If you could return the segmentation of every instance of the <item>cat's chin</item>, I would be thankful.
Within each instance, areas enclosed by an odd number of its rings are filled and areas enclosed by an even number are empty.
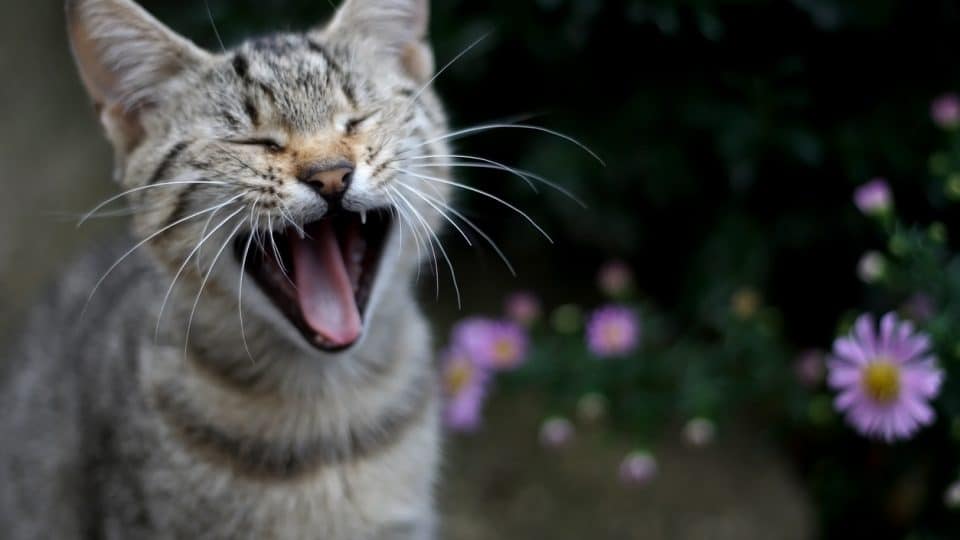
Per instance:
[[[291,227],[271,235],[246,235],[237,239],[234,250],[239,263],[273,305],[302,335],[309,344],[318,350],[329,353],[343,352],[351,348],[361,340],[375,286],[381,274],[389,236],[393,226],[393,217],[386,210],[361,213],[342,211],[301,227]]]

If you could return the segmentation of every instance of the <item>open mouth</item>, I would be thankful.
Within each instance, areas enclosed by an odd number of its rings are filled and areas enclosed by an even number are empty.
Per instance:
[[[256,238],[251,242],[245,268],[275,305],[313,346],[328,352],[342,351],[354,345],[362,335],[364,317],[378,273],[391,222],[389,212],[370,212],[366,215],[350,212],[341,212],[306,225],[302,230],[291,228],[267,238]],[[247,236],[237,240],[235,247],[238,259],[242,259],[249,240]]]

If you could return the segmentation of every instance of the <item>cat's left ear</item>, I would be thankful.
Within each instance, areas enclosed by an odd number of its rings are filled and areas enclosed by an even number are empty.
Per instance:
[[[395,56],[410,76],[421,82],[429,80],[434,71],[434,60],[432,51],[427,41],[429,22],[429,0],[346,0],[324,32],[332,34],[347,35],[362,35],[379,44],[383,52]]]

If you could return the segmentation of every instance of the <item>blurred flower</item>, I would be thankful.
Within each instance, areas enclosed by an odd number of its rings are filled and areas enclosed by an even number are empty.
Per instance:
[[[556,331],[562,334],[574,334],[580,330],[582,323],[582,311],[579,306],[572,304],[566,304],[555,309],[551,317],[551,321]]]
[[[547,448],[560,448],[569,444],[572,440],[574,436],[574,426],[570,421],[562,417],[551,417],[544,421],[541,426],[539,435],[539,439],[542,445]]]
[[[744,319],[748,319],[754,316],[760,307],[761,299],[758,293],[753,288],[745,287],[735,292],[731,298],[731,309],[738,318]]]
[[[603,395],[598,393],[587,393],[578,400],[576,407],[578,418],[582,421],[588,423],[595,423],[603,419],[606,414],[608,406],[607,398]]]
[[[942,244],[946,242],[948,238],[948,231],[946,225],[942,222],[933,222],[928,229],[928,235],[930,239],[937,243]]]
[[[812,349],[803,352],[798,356],[794,363],[794,371],[797,378],[804,386],[811,387],[817,387],[823,380],[825,369],[823,352]]]
[[[525,360],[529,343],[528,335],[517,323],[480,318],[472,318],[463,321],[456,326],[453,332],[453,340],[454,346],[466,353],[476,364],[484,368],[499,370],[509,370],[518,366]]]
[[[704,418],[694,418],[687,422],[683,431],[685,440],[690,444],[696,447],[702,447],[708,445],[714,440],[716,432],[716,425],[711,420]]]
[[[628,355],[635,350],[639,343],[641,329],[639,319],[632,309],[615,305],[609,305],[596,310],[591,316],[587,326],[587,344],[593,354],[602,358]]]
[[[864,254],[859,261],[857,267],[857,275],[864,283],[871,284],[876,283],[882,279],[886,272],[886,259],[882,253],[875,251],[869,251]]]
[[[888,211],[892,206],[892,194],[888,182],[883,178],[875,178],[856,189],[854,196],[854,201],[856,205],[864,214],[871,215],[879,215]]]
[[[928,294],[922,292],[918,292],[909,297],[903,305],[903,310],[907,317],[918,322],[925,322],[933,318],[936,314],[936,305],[932,297]]]
[[[623,261],[615,260],[604,264],[599,271],[597,280],[599,289],[608,296],[615,298],[619,298],[628,293],[632,286],[633,282],[633,274],[631,268]]]
[[[952,129],[960,125],[960,97],[955,93],[946,93],[933,100],[930,107],[930,112],[933,122],[938,126],[945,129]]]
[[[482,408],[485,400],[490,377],[488,372],[474,363],[468,354],[461,350],[452,349],[443,354],[442,382],[446,401],[444,411],[444,420],[446,425],[453,430],[465,432],[475,431],[480,425],[482,418]]]
[[[541,307],[539,299],[533,294],[525,291],[512,293],[506,300],[505,305],[505,310],[507,317],[515,322],[525,326],[530,326],[539,319],[541,312]]]
[[[956,509],[960,509],[960,479],[950,484],[947,488],[944,494],[944,503],[948,508],[956,510]]]
[[[625,457],[619,468],[619,474],[621,481],[628,485],[637,486],[648,485],[655,477],[658,470],[658,466],[655,458],[652,454],[642,451],[634,451]]]
[[[871,315],[863,315],[858,318],[850,335],[835,340],[833,355],[828,361],[829,385],[840,392],[834,402],[837,410],[845,413],[848,422],[864,436],[883,439],[889,442],[899,438],[909,438],[922,426],[932,423],[936,414],[927,402],[938,395],[944,373],[935,366],[935,357],[928,354],[932,343],[927,335],[915,332],[912,323],[899,321],[894,313],[889,313],[881,320],[878,333]]]

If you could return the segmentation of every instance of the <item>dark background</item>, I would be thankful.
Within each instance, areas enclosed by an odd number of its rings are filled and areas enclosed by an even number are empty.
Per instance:
[[[585,210],[556,194],[533,195],[521,182],[506,175],[461,173],[466,182],[502,194],[526,210],[558,240],[551,247],[519,217],[475,196],[462,196],[461,207],[498,241],[522,272],[514,281],[491,251],[454,250],[466,291],[464,313],[494,309],[505,291],[527,287],[559,302],[589,296],[598,264],[621,257],[635,267],[638,288],[680,328],[706,317],[707,306],[748,285],[779,311],[788,344],[798,349],[829,344],[846,309],[872,301],[854,272],[858,256],[883,240],[850,203],[853,188],[876,175],[891,179],[902,215],[944,220],[954,230],[956,222],[928,181],[927,160],[943,136],[928,119],[931,98],[958,87],[960,2],[874,0],[712,1],[568,0],[434,1],[432,36],[440,66],[488,31],[491,35],[442,75],[436,83],[457,128],[530,114],[528,121],[575,136],[606,159],[605,168],[565,141],[532,132],[496,131],[461,140],[458,150],[533,170],[578,193],[590,206]],[[454,537],[651,538],[807,538],[819,529],[828,537],[868,530],[876,538],[897,537],[898,531],[868,503],[841,517],[799,485],[805,462],[769,440],[749,422],[705,453],[693,453],[668,440],[661,451],[662,466],[674,480],[640,495],[609,486],[621,444],[602,434],[587,434],[572,456],[546,459],[534,445],[537,414],[515,414],[538,404],[507,402],[492,405],[489,431],[475,439],[455,440],[442,498]],[[16,322],[41,285],[92,239],[124,225],[115,221],[76,231],[64,214],[81,212],[111,192],[109,156],[67,56],[60,0],[30,2],[0,1],[0,70],[4,75],[0,91],[0,267],[3,271],[0,323]],[[228,46],[251,34],[305,28],[328,17],[333,9],[323,0],[209,0],[211,17]],[[142,4],[170,25],[209,49],[220,48],[203,0],[151,0]],[[838,479],[834,491],[847,502],[866,496],[867,487]],[[434,310],[442,321],[455,315],[455,301],[446,283]]]

